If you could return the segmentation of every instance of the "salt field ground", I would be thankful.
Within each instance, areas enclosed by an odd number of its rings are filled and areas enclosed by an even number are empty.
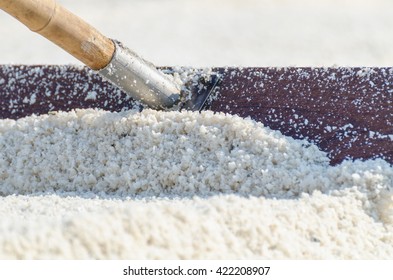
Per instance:
[[[113,113],[90,109],[29,117],[18,120],[0,120],[0,259],[393,259],[393,166],[381,159],[365,161],[346,161],[336,166],[330,166],[326,154],[310,143],[292,139],[251,120],[224,114],[180,112],[159,112],[150,110]],[[392,66],[393,56],[393,1],[341,1],[229,0],[225,1],[135,0],[90,0],[78,1],[64,0],[59,2],[95,26],[109,37],[117,39],[157,65],[206,67],[219,66]],[[0,13],[0,64],[80,64],[74,59],[4,13]]]

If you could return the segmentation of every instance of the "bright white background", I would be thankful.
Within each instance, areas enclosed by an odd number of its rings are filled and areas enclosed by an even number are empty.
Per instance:
[[[393,66],[393,1],[388,0],[207,0],[61,0],[59,2],[95,26],[109,37],[120,40],[147,59],[158,65],[213,66],[329,66],[335,65],[348,66]],[[31,64],[36,63],[65,64],[78,62],[77,61],[6,14],[0,10],[0,64],[13,63]]]

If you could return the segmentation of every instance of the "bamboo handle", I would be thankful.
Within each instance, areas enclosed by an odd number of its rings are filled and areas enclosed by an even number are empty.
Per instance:
[[[113,41],[102,35],[100,32],[80,18],[64,8],[53,0],[0,0],[0,8],[17,19],[33,31],[38,33],[53,42],[85,64],[95,71],[104,68],[111,60],[115,50]]]

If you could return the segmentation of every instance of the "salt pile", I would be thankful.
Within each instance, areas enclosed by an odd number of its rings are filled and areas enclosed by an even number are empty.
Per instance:
[[[29,117],[17,120],[0,120],[0,216],[0,258],[285,258],[353,258],[388,259],[393,257],[393,167],[383,160],[346,162],[334,167],[330,166],[326,154],[310,143],[289,138],[249,119],[206,111],[201,113],[185,112],[160,112],[149,110],[114,113],[89,109]]]

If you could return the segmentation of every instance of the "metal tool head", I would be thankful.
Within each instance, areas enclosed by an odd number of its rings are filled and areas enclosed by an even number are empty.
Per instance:
[[[218,87],[220,80],[220,74],[215,73],[207,77],[200,77],[197,83],[189,85],[187,89],[188,94],[188,98],[179,105],[180,109],[183,110],[200,111],[205,108],[208,104],[209,98],[214,96],[214,94]]]
[[[151,108],[166,110],[176,108],[196,111],[202,109],[208,98],[216,86],[219,80],[218,75],[214,74],[207,75],[196,72],[190,81],[176,83],[172,76],[176,73],[173,69],[166,69],[166,71],[161,71],[152,64],[139,56],[131,50],[123,46],[120,42],[114,41],[116,48],[114,55],[109,64],[101,70],[97,71],[100,76],[125,92],[132,98]]]

